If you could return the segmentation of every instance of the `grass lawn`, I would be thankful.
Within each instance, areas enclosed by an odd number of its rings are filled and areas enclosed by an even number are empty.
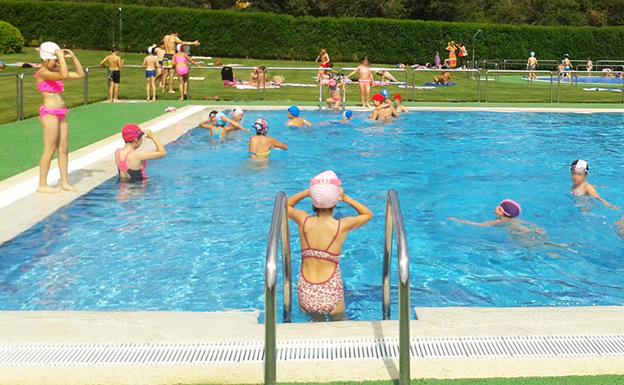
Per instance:
[[[515,75],[488,81],[488,98],[490,102],[539,103],[550,102],[550,85],[543,83],[528,84],[520,80],[520,75]],[[217,95],[220,100],[228,102],[257,101],[259,96],[257,90],[241,90],[223,87],[218,69],[191,69],[191,77],[204,77],[206,80],[191,80],[189,90],[192,99],[212,98]],[[418,103],[427,102],[477,102],[477,81],[466,74],[458,74],[452,79],[457,85],[453,87],[441,87],[434,90],[409,90],[408,99]],[[89,87],[88,102],[106,100],[106,70],[96,65],[108,53],[101,51],[76,51],[77,55],[84,65],[92,68],[88,81]],[[582,90],[583,86],[567,86],[561,88],[560,101],[568,103],[623,103],[624,93],[588,92]],[[318,101],[318,87],[283,87],[275,90],[267,89],[263,96],[264,101],[304,101],[313,102]],[[122,72],[121,99],[143,99],[145,81],[143,68],[127,68]],[[16,118],[16,84],[14,77],[0,77],[0,100],[5,108],[0,111],[0,123],[12,122]],[[27,117],[36,115],[41,102],[40,96],[35,90],[33,69],[23,70],[8,66],[3,74],[22,72],[28,73],[24,80],[24,109]],[[239,59],[221,59],[224,63],[248,65],[263,64],[269,66],[298,67],[317,67],[313,62]],[[269,77],[279,75],[285,77],[285,82],[313,84],[315,71],[270,70]],[[82,80],[66,83],[67,89],[65,96],[68,106],[84,105]],[[38,62],[38,56],[34,48],[27,48],[23,53],[3,56],[0,59],[7,63],[20,62]],[[140,65],[145,54],[127,53],[122,55],[128,64]],[[428,72],[415,74],[415,85],[423,85],[436,74]],[[359,100],[357,85],[348,86],[348,103],[353,104]],[[234,70],[238,79],[249,80],[250,70]],[[160,98],[166,100],[177,100],[177,95],[162,94]],[[355,63],[336,63],[335,68],[355,66]],[[480,83],[482,101],[484,97],[485,86],[484,76]],[[388,87],[392,93],[405,92],[395,86]],[[400,81],[404,78],[401,73],[394,73]],[[205,60],[203,65],[207,65],[214,60]]]
[[[441,380],[430,379],[414,380],[410,381],[412,385],[624,385],[624,376],[608,375],[603,376],[581,376],[559,377],[520,378],[471,379]],[[367,381],[363,382],[335,382],[324,384],[325,385],[397,385],[398,381]],[[280,383],[280,385],[305,385],[314,383]]]

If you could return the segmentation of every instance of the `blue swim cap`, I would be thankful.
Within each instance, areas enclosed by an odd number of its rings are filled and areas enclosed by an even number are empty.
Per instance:
[[[389,98],[390,96],[390,94],[388,90],[387,89],[383,89],[380,93],[384,98]]]
[[[343,113],[343,119],[348,120],[352,118],[353,114],[354,113],[350,110],[345,110]]]
[[[300,109],[296,106],[290,106],[287,111],[291,115],[295,117],[299,117],[300,113]]]

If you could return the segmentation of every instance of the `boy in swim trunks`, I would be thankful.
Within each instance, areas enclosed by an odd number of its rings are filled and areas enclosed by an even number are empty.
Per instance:
[[[289,127],[296,127],[300,128],[305,126],[306,127],[310,127],[313,125],[306,120],[300,117],[300,110],[297,106],[292,106],[287,109],[288,115],[288,121],[286,125]]]
[[[121,75],[121,70],[125,61],[119,56],[119,50],[115,48],[112,52],[103,59],[99,64],[104,67],[108,68],[109,74],[108,72],[109,87],[108,102],[119,102],[119,87]]]
[[[156,101],[156,80],[157,72],[161,65],[158,62],[158,58],[155,54],[156,47],[149,47],[148,50],[148,56],[144,57],[143,66],[146,70],[145,74],[146,82],[146,101]]]
[[[575,196],[588,196],[599,201],[605,206],[612,209],[619,209],[615,206],[614,206],[601,197],[597,192],[594,186],[587,181],[589,170],[588,162],[579,158],[573,162],[570,167],[571,171],[572,189],[572,194]]]

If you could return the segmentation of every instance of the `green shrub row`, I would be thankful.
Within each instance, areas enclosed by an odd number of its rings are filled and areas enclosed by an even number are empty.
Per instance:
[[[367,54],[373,62],[396,63],[418,63],[431,62],[436,51],[445,56],[446,41],[464,42],[470,51],[472,35],[480,28],[484,32],[477,42],[476,57],[483,59],[525,59],[530,51],[535,51],[540,59],[559,59],[567,52],[574,59],[617,59],[624,50],[624,27],[543,27],[380,19],[292,17],[286,15],[176,8],[149,7],[125,5],[123,9],[123,49],[127,51],[144,51],[148,46],[175,29],[187,40],[200,40],[202,45],[192,53],[215,56],[278,59],[315,59],[321,46],[328,48],[334,61],[351,61]],[[0,0],[1,17],[19,28],[29,42],[51,40],[72,48],[95,49],[109,49],[113,42],[113,29],[118,23],[118,5],[92,3],[70,3]]]
[[[19,30],[12,25],[7,22],[0,21],[0,54],[4,54],[19,53],[23,47],[25,42],[23,37]]]

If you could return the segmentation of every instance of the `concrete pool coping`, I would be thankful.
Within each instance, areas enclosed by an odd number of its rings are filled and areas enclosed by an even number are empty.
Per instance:
[[[128,343],[171,343],[213,341],[263,341],[263,325],[257,322],[258,312],[189,313],[183,312],[0,312],[0,345],[83,343],[87,344]],[[450,336],[601,335],[624,334],[624,307],[584,307],[574,308],[416,308],[417,319],[411,322],[412,336]],[[106,366],[4,366],[0,363],[0,383],[23,384],[56,383],[60,384],[181,383],[262,383],[262,364],[244,363],[232,365],[187,365],[113,366],[114,370]],[[35,194],[32,182],[37,175],[37,167],[0,182],[0,197],[14,200],[0,209],[0,244],[13,238],[116,174],[111,152],[121,145],[118,134],[73,152],[70,156],[72,173],[70,177],[79,189],[80,193],[62,193],[51,196]],[[608,357],[506,358],[412,360],[412,374],[413,378],[463,378],[624,374],[624,356]],[[286,362],[278,364],[278,380],[283,381],[311,381],[368,380],[397,378],[397,362],[377,361],[323,362]],[[397,321],[370,322],[364,321],[348,321],[337,323],[288,324],[278,325],[278,340],[293,340],[327,338],[375,338],[381,336],[393,338],[399,334]],[[156,128],[162,141],[169,144],[196,125],[211,105],[182,107],[177,113],[165,115],[142,124],[143,128]],[[565,108],[493,107],[483,106],[471,107],[470,106],[409,107],[414,111],[558,112],[569,113],[623,113],[623,109]],[[249,110],[283,110],[284,106],[245,106]],[[234,107],[219,105],[219,109]],[[301,107],[307,111],[316,107]]]
[[[212,341],[248,341],[263,342],[263,325],[257,322],[258,312],[222,312],[216,313],[176,312],[0,312],[0,345],[77,343],[88,344],[140,343],[176,344]],[[607,335],[624,334],[624,307],[582,307],[578,308],[416,308],[417,320],[411,321],[412,337],[493,336],[524,336]],[[3,381],[13,384],[96,384],[230,383],[262,383],[262,362],[195,365],[141,365],[91,366],[87,365],[51,366],[4,366],[0,363]],[[624,355],[612,356],[599,356],[521,358],[523,357],[415,359],[411,362],[413,378],[472,378],[624,374]],[[396,360],[353,360],[343,361],[287,361],[278,363],[278,381],[325,382],[347,380],[387,380],[396,378],[398,372]],[[332,340],[368,338],[396,338],[398,334],[398,321],[344,321],[331,323],[279,324],[277,331],[278,342],[296,342],[306,340]]]

